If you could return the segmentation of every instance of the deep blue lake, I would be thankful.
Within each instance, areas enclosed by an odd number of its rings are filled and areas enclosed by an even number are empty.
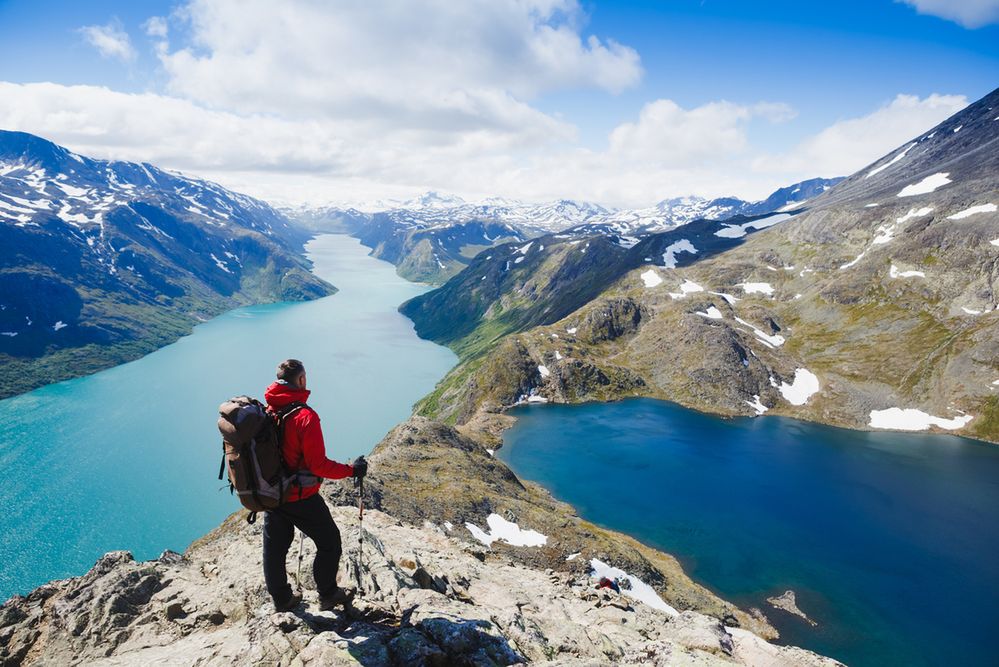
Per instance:
[[[929,665],[996,666],[994,640],[999,623],[999,447],[951,436],[856,432],[777,417],[720,419],[660,401],[633,399],[609,404],[527,406],[511,412],[518,418],[497,454],[521,476],[538,482],[596,524],[624,532],[678,557],[693,578],[737,605],[760,607],[781,631],[781,643],[802,646],[856,666]],[[767,605],[765,598],[790,588],[797,593],[799,607],[819,623],[818,629]]]
[[[193,334],[138,360],[87,377],[50,385],[0,403],[0,601],[53,579],[84,574],[107,550],[130,549],[139,560],[157,557],[165,548],[181,551],[240,506],[217,479],[222,443],[216,425],[219,404],[233,395],[247,394],[261,398],[278,362],[291,356],[303,360],[308,370],[311,404],[321,415],[329,457],[344,462],[369,451],[392,427],[410,416],[413,403],[429,392],[457,360],[449,350],[417,337],[411,321],[397,312],[398,304],[429,289],[399,278],[391,264],[372,258],[355,238],[324,234],[306,246],[316,273],[341,289],[333,296],[306,303],[285,303],[237,309],[196,327]]]

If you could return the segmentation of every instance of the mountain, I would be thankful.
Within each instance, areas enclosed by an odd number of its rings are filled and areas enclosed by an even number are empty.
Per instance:
[[[595,204],[570,200],[532,204],[494,197],[472,204],[456,196],[429,192],[407,201],[382,203],[384,209],[366,213],[354,208],[327,207],[283,209],[299,224],[310,229],[348,233],[358,238],[372,250],[372,255],[396,264],[400,275],[411,280],[441,284],[467,266],[476,253],[508,241],[521,241],[556,232],[579,238],[601,233],[624,247],[632,247],[642,238],[698,219],[723,220],[741,216],[748,218],[779,210],[793,210],[808,199],[823,192],[842,179],[813,179],[778,190],[765,200],[749,202],[734,198],[707,199],[695,197],[668,199],[648,209],[610,210]]]
[[[343,534],[342,584],[363,584],[350,612],[320,612],[309,569],[301,571],[307,607],[274,614],[260,572],[260,524],[248,525],[240,511],[180,554],[168,551],[155,560],[137,563],[128,552],[109,552],[84,576],[52,582],[24,596],[14,596],[0,608],[0,664],[120,665],[168,662],[180,664],[403,665],[622,664],[693,664],[706,666],[841,667],[838,662],[799,648],[769,643],[777,634],[758,608],[745,612],[687,578],[674,558],[641,545],[626,536],[588,524],[538,486],[523,484],[482,446],[451,429],[416,417],[394,429],[372,453],[361,536],[353,491],[331,482],[322,491]],[[621,592],[595,588],[602,575],[620,580]],[[312,560],[312,541],[305,546],[305,558]]]
[[[779,189],[764,200],[750,202],[731,197],[709,199],[698,197],[686,197],[667,199],[650,208],[613,211],[600,216],[595,216],[583,224],[568,228],[568,232],[575,235],[604,234],[612,237],[625,246],[633,245],[640,238],[648,234],[665,231],[700,219],[721,221],[739,216],[748,217],[758,216],[773,212],[793,211],[801,207],[806,202],[836,185],[842,178],[823,179],[815,178]]]
[[[332,293],[334,288],[311,274],[300,249],[309,235],[265,203],[205,181],[156,168],[150,164],[93,160],[30,134],[0,131],[0,275],[0,398],[45,384],[91,372],[143,355],[190,332],[193,324],[237,306],[259,302],[308,299]]]
[[[999,91],[995,91],[944,122],[787,213],[715,222],[698,221],[646,237],[620,253],[596,238],[587,241],[597,258],[546,241],[544,254],[503,271],[515,247],[505,246],[488,262],[479,258],[444,286],[402,305],[422,335],[454,347],[463,360],[419,406],[420,413],[470,427],[490,423],[508,406],[531,397],[559,402],[602,400],[631,395],[649,396],[724,415],[780,414],[853,428],[936,429],[999,442],[999,327],[996,320],[999,243]],[[563,292],[570,296],[568,306],[560,306]]]

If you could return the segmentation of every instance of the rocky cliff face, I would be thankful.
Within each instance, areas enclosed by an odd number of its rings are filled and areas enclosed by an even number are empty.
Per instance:
[[[307,543],[302,578],[307,604],[291,612],[275,614],[263,587],[260,558],[260,523],[248,526],[239,512],[180,555],[168,552],[156,560],[137,564],[125,551],[106,555],[84,576],[48,584],[0,606],[0,665],[252,664],[313,665],[447,665],[572,664],[824,666],[840,664],[801,649],[773,645],[752,631],[774,635],[760,612],[741,612],[689,581],[671,559],[620,536],[588,526],[538,488],[525,487],[480,445],[448,428],[417,418],[395,429],[373,453],[367,502],[395,513],[367,510],[363,525],[363,556],[359,562],[357,506],[340,505],[333,510],[345,547],[341,584],[361,583],[362,593],[351,612],[319,612],[308,565],[313,554]],[[621,592],[595,588],[594,565],[622,583]],[[332,502],[352,500],[353,491],[331,482],[323,490]],[[531,530],[547,539],[539,546],[513,546]],[[295,576],[295,546],[288,570]],[[497,511],[512,519],[495,522]]]

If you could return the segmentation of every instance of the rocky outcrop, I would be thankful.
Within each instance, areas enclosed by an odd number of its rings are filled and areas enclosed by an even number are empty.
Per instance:
[[[767,598],[767,602],[775,608],[785,611],[802,619],[813,627],[818,626],[817,622],[812,619],[797,606],[796,596],[793,590],[788,590],[780,595]]]
[[[260,523],[250,526],[238,513],[182,555],[167,553],[157,560],[139,563],[124,551],[107,554],[85,576],[44,585],[26,597],[15,597],[0,608],[0,665],[267,664],[294,665],[503,665],[530,663],[561,665],[611,662],[636,665],[704,665],[833,666],[839,663],[796,648],[775,646],[753,634],[692,610],[673,616],[605,589],[597,591],[587,574],[533,569],[486,551],[438,525],[410,526],[376,510],[364,514],[361,593],[350,612],[320,612],[310,576],[303,574],[306,604],[290,612],[275,614],[263,588],[260,561]],[[332,512],[343,533],[346,552],[341,575],[343,584],[357,580],[359,527],[356,507],[335,507]],[[306,563],[312,556],[310,542],[305,547]]]

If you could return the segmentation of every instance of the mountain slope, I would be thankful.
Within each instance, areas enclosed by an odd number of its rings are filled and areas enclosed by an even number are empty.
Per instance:
[[[486,333],[493,347],[480,348],[449,375],[420,407],[423,413],[465,424],[530,396],[561,402],[643,394],[718,413],[752,415],[766,411],[857,428],[942,429],[999,442],[999,329],[996,325],[996,282],[999,269],[999,122],[995,121],[999,90],[809,202],[804,212],[757,231],[735,220],[702,237],[732,238],[733,243],[709,256],[674,245],[687,228],[674,229],[669,240],[651,238],[631,250],[642,254],[641,265],[628,266],[594,298],[566,316],[543,321],[543,328],[513,327],[496,336],[485,317],[478,320],[464,338]],[[421,334],[447,341],[433,330],[435,292],[404,306]],[[532,281],[529,273],[489,301],[477,304],[474,312],[487,312]],[[451,291],[454,313],[468,309],[460,292]],[[475,282],[460,274],[454,281]],[[534,299],[556,298],[544,292]]]
[[[332,292],[334,288],[312,275],[299,252],[308,234],[294,227],[270,206],[212,183],[170,173],[147,164],[101,161],[83,157],[33,135],[0,131],[0,267],[0,398],[136,358],[189,332],[194,323],[247,303],[315,298]]]

